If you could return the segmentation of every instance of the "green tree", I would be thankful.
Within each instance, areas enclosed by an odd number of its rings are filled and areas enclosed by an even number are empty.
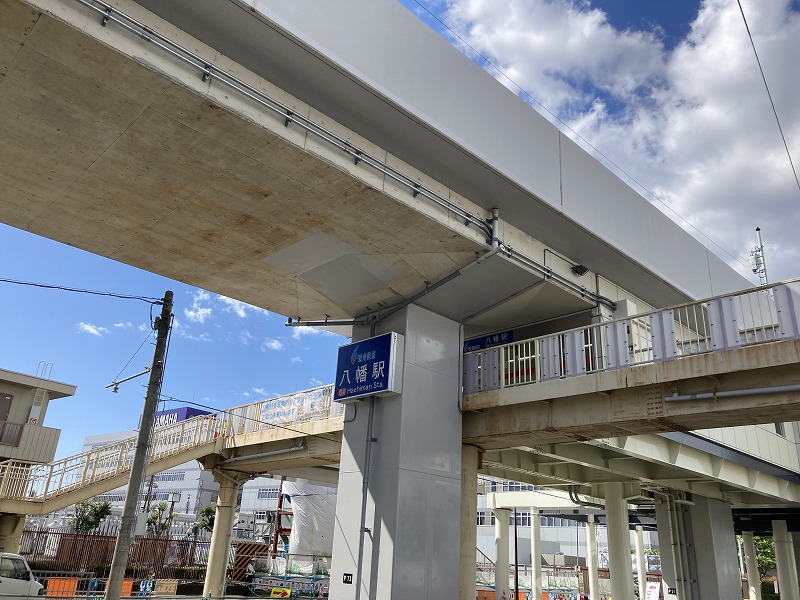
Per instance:
[[[167,502],[159,502],[151,511],[146,521],[147,532],[151,535],[159,537],[169,530],[171,521]]]
[[[79,532],[85,533],[91,531],[99,526],[103,520],[111,514],[111,504],[107,501],[98,501],[93,499],[89,499],[77,503],[75,506],[75,515],[70,519],[69,523],[72,528]]]
[[[769,571],[776,568],[776,562],[774,550],[773,541],[771,537],[765,537],[755,536],[754,539],[756,550],[756,555],[759,573],[761,580],[765,577]]]
[[[212,505],[208,505],[201,508],[198,514],[199,520],[198,518],[197,524],[200,528],[212,533],[214,525],[216,508]]]

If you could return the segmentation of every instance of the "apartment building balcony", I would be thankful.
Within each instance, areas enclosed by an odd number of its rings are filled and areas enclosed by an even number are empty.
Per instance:
[[[15,460],[34,463],[50,463],[54,458],[61,431],[58,429],[25,423],[13,423],[5,421],[0,421],[0,460]]]

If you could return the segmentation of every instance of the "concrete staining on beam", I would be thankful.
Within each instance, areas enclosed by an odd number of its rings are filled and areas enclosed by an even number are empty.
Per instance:
[[[70,26],[15,0],[2,0],[2,68],[5,75],[0,85],[0,182],[7,194],[0,215],[4,223],[291,316],[347,318],[379,304],[391,305],[466,264],[487,247],[483,236],[374,172],[354,166],[347,156],[247,102],[184,68],[145,43],[113,27],[101,28],[99,18],[73,3],[43,1],[37,4],[70,22]],[[193,50],[212,56],[215,62],[331,130],[391,162],[385,153],[168,25],[161,23],[163,29]],[[316,273],[286,271],[270,264],[268,258],[318,232],[351,248],[338,264],[328,265],[325,256],[317,256]],[[349,296],[332,282],[347,276],[349,264],[369,264]],[[125,9],[149,17],[133,3]]]

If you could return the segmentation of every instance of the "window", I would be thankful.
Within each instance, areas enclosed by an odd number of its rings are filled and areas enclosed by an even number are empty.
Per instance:
[[[150,497],[151,502],[171,502],[172,498],[171,499],[172,492],[163,492],[151,492]],[[144,493],[139,495],[140,502],[146,500],[148,494]],[[181,494],[179,492],[176,503],[180,501]]]
[[[99,495],[95,497],[95,500],[101,501],[116,502],[120,502],[124,501],[125,495],[121,492],[108,492]]]
[[[3,557],[0,560],[0,576],[13,579],[26,580],[30,579],[29,573],[24,561],[18,558],[10,557]]]
[[[495,523],[495,518],[494,514],[490,511],[478,511],[477,516],[477,525],[489,525],[493,526]]]
[[[261,488],[258,490],[257,497],[259,499],[278,499],[279,490],[272,488]]]
[[[784,423],[780,422],[778,422],[774,424],[776,433],[781,436],[785,438],[785,428]]]
[[[167,472],[160,473],[153,476],[153,482],[178,481],[183,481],[185,478],[185,471],[165,471]]]
[[[255,511],[254,514],[254,518],[255,522],[265,522],[267,519],[267,512],[265,511]]]

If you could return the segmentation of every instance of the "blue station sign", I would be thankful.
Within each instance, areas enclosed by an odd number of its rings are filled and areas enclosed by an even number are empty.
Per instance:
[[[509,330],[467,340],[465,340],[464,345],[463,352],[466,353],[502,345],[513,342],[514,334],[513,330]]]
[[[402,392],[402,374],[404,339],[402,335],[392,332],[340,347],[338,353],[336,381],[334,400],[340,402],[349,402],[366,396],[396,394]]]

